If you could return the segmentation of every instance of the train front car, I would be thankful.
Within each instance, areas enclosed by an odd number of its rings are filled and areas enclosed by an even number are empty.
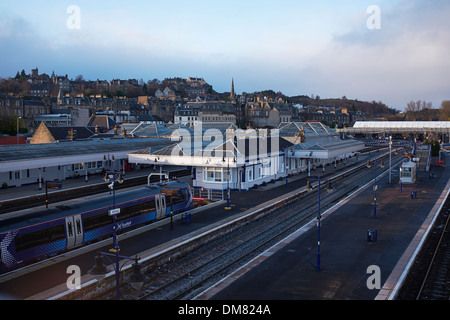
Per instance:
[[[3,226],[0,229],[0,274],[7,272],[33,261],[48,258],[66,250],[67,244],[67,239],[64,224],[64,220],[58,217],[59,209],[54,208],[45,210],[37,211],[21,219],[17,217],[1,221]],[[42,217],[37,217],[42,214]]]
[[[7,218],[1,221],[0,234],[0,275],[32,262],[54,256],[66,251],[109,237],[113,232],[113,218],[107,213],[113,208],[111,196],[105,196],[100,198],[76,203],[71,205],[57,206],[53,208],[31,212],[25,215]],[[116,195],[114,208],[120,208],[120,213],[116,217],[117,233],[129,230],[169,216],[171,212],[175,214],[192,209],[192,195],[189,184],[175,180],[162,184],[156,184],[136,190],[124,192]]]
[[[166,216],[172,214],[176,214],[187,211],[192,209],[193,205],[193,199],[191,189],[189,184],[175,180],[170,182],[160,185],[161,189],[161,194],[165,197],[166,207]]]

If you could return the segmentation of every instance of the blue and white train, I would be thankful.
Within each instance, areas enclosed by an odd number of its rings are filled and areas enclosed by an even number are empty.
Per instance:
[[[94,242],[112,235],[113,231],[113,217],[109,215],[109,210],[113,209],[112,196],[104,196],[104,197],[32,212],[22,215],[0,219],[0,275],[30,263],[57,255],[63,252]],[[115,195],[115,208],[120,208],[120,214],[116,216],[116,224],[118,233],[158,220],[170,215],[171,211],[175,214],[192,209],[193,203],[192,194],[189,184],[174,180],[166,183],[152,185],[135,190],[120,193]]]

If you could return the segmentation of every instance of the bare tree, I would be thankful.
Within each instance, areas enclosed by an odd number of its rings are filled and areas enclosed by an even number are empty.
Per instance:
[[[441,104],[440,113],[439,117],[441,121],[450,121],[450,100],[443,100]]]
[[[405,109],[406,115],[406,120],[409,121],[415,121],[421,118],[424,120],[431,120],[430,118],[432,117],[430,112],[429,112],[432,108],[432,102],[427,102],[423,100],[419,100],[415,101],[411,100],[407,105]]]

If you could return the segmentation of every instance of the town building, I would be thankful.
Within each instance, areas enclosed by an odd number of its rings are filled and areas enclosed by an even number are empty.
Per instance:
[[[266,98],[261,99],[260,97],[256,97],[256,100],[247,102],[245,106],[245,115],[246,121],[248,126],[255,128],[275,128],[279,126],[281,122],[292,122],[292,106],[281,99],[281,98],[274,102]]]
[[[175,124],[181,124],[186,126],[193,127],[196,122],[216,122],[220,123],[225,122],[236,123],[236,117],[235,112],[236,108],[234,104],[215,101],[199,101],[197,102],[188,102],[175,110],[174,121]]]

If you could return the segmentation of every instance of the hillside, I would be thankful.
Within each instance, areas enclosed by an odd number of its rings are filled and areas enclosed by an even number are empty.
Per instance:
[[[314,98],[314,99],[307,96],[301,95],[303,96],[297,96],[289,97],[288,101],[295,104],[300,104],[304,106],[314,105],[319,106],[342,107],[346,108],[350,111],[360,111],[364,112],[369,116],[377,116],[375,117],[393,115],[398,113],[398,110],[390,108],[383,103],[374,101],[370,102],[355,100],[348,99],[344,97],[342,98],[337,98],[321,99],[318,97]]]

